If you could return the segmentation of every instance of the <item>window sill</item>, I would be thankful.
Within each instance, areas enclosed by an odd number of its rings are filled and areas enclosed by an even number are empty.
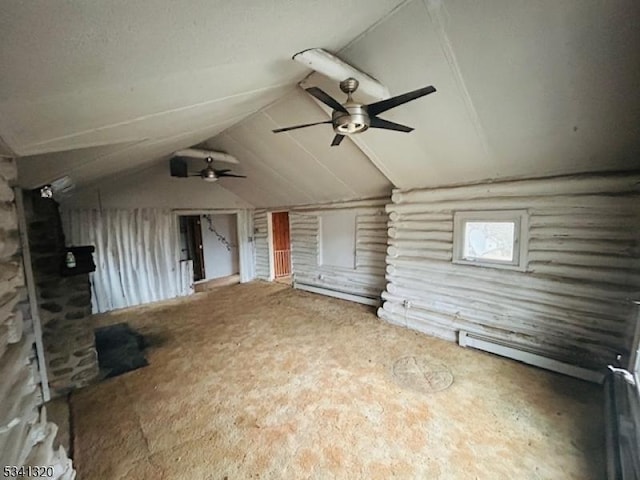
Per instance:
[[[517,265],[502,263],[498,263],[478,261],[467,260],[461,259],[453,259],[452,264],[465,265],[495,269],[510,270],[514,271],[527,272],[527,265]]]

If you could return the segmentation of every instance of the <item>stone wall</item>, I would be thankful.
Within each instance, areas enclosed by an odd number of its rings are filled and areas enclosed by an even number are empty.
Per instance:
[[[75,472],[63,449],[54,450],[52,446],[58,427],[46,420],[46,409],[40,407],[42,400],[39,376],[35,356],[33,330],[30,322],[25,322],[26,295],[14,197],[10,185],[16,174],[15,164],[12,160],[0,158],[0,466],[46,466],[54,468],[53,475],[46,478],[73,480]]]
[[[65,252],[65,241],[57,203],[52,199],[43,199],[34,191],[25,205],[29,231],[29,241],[43,332],[43,341],[45,349],[52,398],[89,384],[99,373],[95,341],[92,325],[88,317],[91,315],[91,295],[88,273],[65,277],[60,274]]]

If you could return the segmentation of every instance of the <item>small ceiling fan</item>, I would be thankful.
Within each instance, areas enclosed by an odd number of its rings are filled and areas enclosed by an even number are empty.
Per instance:
[[[170,159],[170,173],[172,177],[184,178],[189,177],[199,177],[208,182],[214,182],[223,177],[247,178],[245,176],[232,173],[230,169],[213,169],[213,163],[214,159],[211,157],[204,158],[205,163],[206,162],[207,166],[195,174],[189,174],[187,162],[183,157],[174,157]]]
[[[367,105],[355,102],[351,95],[357,90],[359,83],[355,78],[348,78],[339,83],[340,88],[347,96],[347,100],[343,105],[318,87],[307,88],[306,91],[311,95],[333,109],[331,120],[276,129],[272,132],[277,133],[323,124],[332,124],[335,134],[331,146],[339,146],[345,136],[363,132],[369,128],[375,128],[399,131],[407,133],[415,130],[410,127],[380,118],[377,115],[396,107],[437,91],[432,85]]]

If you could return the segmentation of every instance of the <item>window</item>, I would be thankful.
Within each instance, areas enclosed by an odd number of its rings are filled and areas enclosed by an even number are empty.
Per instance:
[[[355,255],[356,215],[354,211],[343,211],[337,212],[323,213],[320,219],[320,252],[319,265],[338,267],[353,269],[355,268]]]
[[[458,212],[454,213],[454,247],[453,262],[457,263],[519,270],[526,271],[526,252],[528,228],[528,219],[526,211],[478,211]]]

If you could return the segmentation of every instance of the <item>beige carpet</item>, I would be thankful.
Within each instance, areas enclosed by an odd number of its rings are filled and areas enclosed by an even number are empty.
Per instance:
[[[258,282],[222,288],[185,299],[98,316],[95,321],[101,325],[126,321],[153,340],[148,356],[151,365],[72,394],[76,465],[80,480],[135,479],[461,479],[603,479],[602,397],[598,387],[385,324],[367,307],[294,290],[286,286]]]

